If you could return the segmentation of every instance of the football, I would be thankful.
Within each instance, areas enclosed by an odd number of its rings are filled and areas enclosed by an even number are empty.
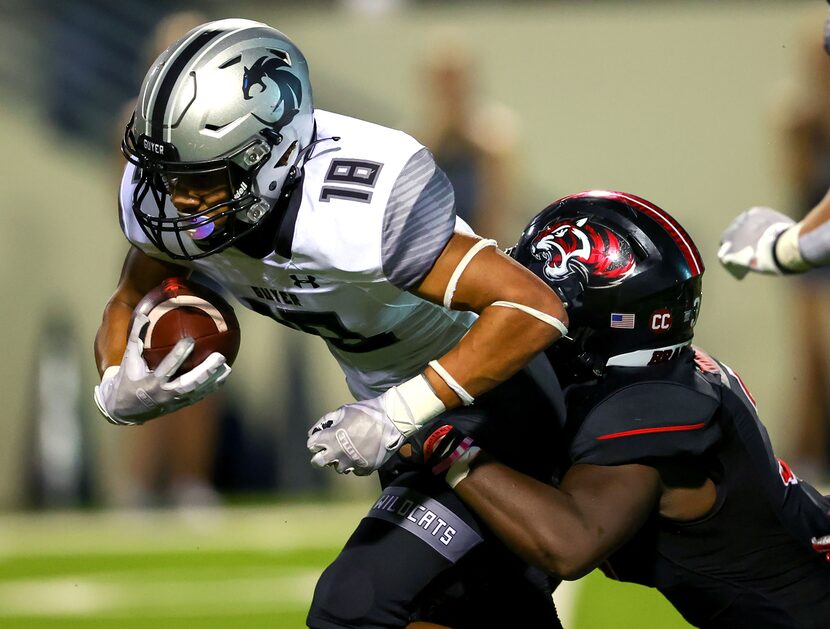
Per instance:
[[[154,370],[180,339],[190,336],[195,340],[195,346],[191,354],[177,372],[185,372],[196,366],[214,352],[219,352],[226,357],[228,366],[232,364],[237,355],[240,344],[240,332],[238,320],[230,304],[216,292],[198,283],[177,277],[167,279],[144,296],[134,309],[150,318],[144,334],[144,358],[150,368]]]

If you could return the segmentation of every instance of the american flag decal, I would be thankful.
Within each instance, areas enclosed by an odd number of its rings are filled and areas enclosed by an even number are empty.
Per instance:
[[[635,325],[635,315],[627,313],[611,313],[610,324],[610,328],[630,329],[634,329]]]

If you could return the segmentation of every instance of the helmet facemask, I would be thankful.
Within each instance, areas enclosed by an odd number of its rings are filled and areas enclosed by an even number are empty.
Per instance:
[[[276,146],[272,146],[264,137],[254,140],[234,151],[213,160],[197,162],[183,162],[169,158],[175,156],[175,148],[170,145],[161,148],[168,153],[161,156],[151,155],[137,143],[131,123],[127,128],[121,150],[130,162],[137,166],[138,180],[133,191],[132,205],[136,219],[150,241],[173,259],[197,259],[220,251],[252,232],[271,208],[271,204],[258,195],[257,177],[260,171],[269,161]],[[227,191],[225,200],[191,212],[172,210],[167,201],[180,179],[193,181],[208,180],[223,182]],[[156,212],[150,213],[142,209],[148,196],[153,200]],[[174,234],[177,247],[172,249],[164,238],[165,234]],[[189,253],[184,238],[194,243],[200,251],[196,253]],[[288,146],[284,153],[296,152],[296,146]],[[164,143],[152,142],[156,146]]]

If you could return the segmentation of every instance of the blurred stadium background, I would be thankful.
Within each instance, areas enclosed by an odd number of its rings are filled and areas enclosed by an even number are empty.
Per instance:
[[[697,341],[741,371],[755,394],[778,451],[786,455],[793,441],[788,422],[797,373],[787,331],[792,319],[787,281],[751,278],[737,285],[716,265],[718,234],[734,213],[757,203],[792,209],[780,162],[781,146],[773,124],[776,105],[796,75],[805,32],[819,38],[826,4],[817,0],[454,2],[390,0],[307,1],[45,0],[0,0],[0,136],[3,150],[0,245],[1,333],[0,358],[0,626],[19,627],[301,627],[314,581],[368,507],[375,485],[310,470],[303,447],[306,424],[349,398],[341,374],[323,346],[238,309],[243,329],[242,350],[231,380],[215,477],[225,508],[138,511],[112,508],[124,504],[130,431],[109,426],[94,411],[90,391],[96,380],[91,348],[103,306],[115,284],[126,247],[116,219],[117,129],[124,124],[123,105],[136,93],[147,62],[144,51],[154,26],[170,12],[196,8],[212,18],[237,16],[263,20],[288,33],[309,58],[317,106],[413,131],[423,126],[425,104],[418,72],[436,33],[455,33],[474,53],[482,93],[512,109],[519,124],[516,209],[505,219],[505,238],[515,238],[528,218],[556,196],[589,188],[615,188],[642,195],[674,213],[696,239],[708,265]],[[683,627],[683,621],[650,591],[614,584],[594,575],[560,595],[568,627]]]

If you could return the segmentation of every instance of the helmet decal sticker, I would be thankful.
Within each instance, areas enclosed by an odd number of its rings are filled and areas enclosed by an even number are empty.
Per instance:
[[[611,313],[610,318],[610,327],[620,329],[635,329],[636,315],[633,313]]]
[[[264,82],[267,77],[279,91],[279,97],[275,99],[272,111],[275,115],[275,120],[266,120],[252,113],[260,122],[274,129],[279,129],[290,123],[299,112],[299,108],[303,98],[301,80],[291,72],[291,62],[287,52],[269,49],[270,55],[260,57],[249,67],[245,67],[243,76],[242,91],[244,100],[252,100],[268,92],[270,84]],[[256,85],[259,89],[253,90]]]
[[[669,331],[672,327],[672,314],[670,309],[666,308],[662,308],[652,312],[650,319],[650,329],[657,334],[661,334]]]
[[[538,233],[531,243],[531,253],[537,259],[546,261],[543,271],[546,277],[553,281],[560,280],[577,272],[583,281],[596,288],[614,286],[627,277],[637,267],[630,244],[604,225],[589,223],[587,216],[576,220],[570,219],[558,221],[547,226]]]

